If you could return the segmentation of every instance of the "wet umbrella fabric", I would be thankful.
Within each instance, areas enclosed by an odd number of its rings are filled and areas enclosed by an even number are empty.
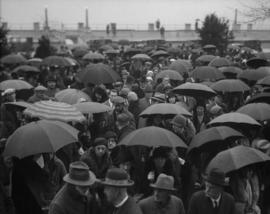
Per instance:
[[[198,67],[197,67],[192,71],[191,76],[192,77],[201,81],[206,80],[218,80],[223,79],[226,77],[222,74],[223,73],[214,67],[208,66],[200,66]]]
[[[18,128],[7,140],[6,147],[4,153],[5,156],[14,156],[19,158],[23,158],[32,155],[42,153],[48,153],[55,152],[64,146],[74,142],[78,141],[77,134],[78,136],[78,130],[67,124],[59,121],[55,121],[39,120],[41,121],[32,122]]]
[[[157,74],[155,80],[156,78],[156,82],[159,79],[163,79],[165,77],[169,77],[170,80],[175,80],[182,81],[184,80],[181,74],[180,75],[177,71],[171,70],[163,70],[161,71]]]
[[[34,87],[27,82],[22,80],[17,80],[17,79],[15,80],[6,80],[0,83],[0,90],[5,90],[9,88],[12,88],[16,90],[31,89]]]
[[[176,135],[172,132],[162,128],[152,126],[148,126],[150,127],[141,128],[134,131],[127,135],[118,145],[135,146],[160,147],[176,147],[187,148],[186,144]]]
[[[196,97],[199,98],[199,97],[208,98],[215,96],[216,94],[211,88],[205,85],[198,83],[191,83],[187,82],[173,89],[173,92],[177,94],[188,96]]]
[[[189,69],[193,68],[191,67],[193,66],[189,67],[188,62],[183,62],[183,59],[182,61],[178,60],[177,60],[173,62],[172,62],[168,69],[177,71],[177,72],[183,76],[187,75],[189,70]]]
[[[209,64],[209,66],[217,67],[221,67],[230,66],[231,64],[231,63],[227,58],[221,57],[217,57],[213,59]]]
[[[96,85],[102,84],[106,84],[115,82],[120,79],[120,76],[110,67],[109,66],[102,63],[98,63],[96,64],[91,64],[86,67],[79,75],[80,78],[82,82],[86,83],[85,84],[89,83],[98,84]]]
[[[214,168],[217,168],[227,173],[234,171],[253,164],[262,163],[270,160],[270,157],[262,152],[256,149],[245,146],[240,145],[227,150],[223,151],[219,153],[212,159],[207,167],[207,171],[208,171]]]
[[[183,107],[177,104],[161,103],[157,104],[154,104],[145,109],[140,115],[142,117],[147,117],[155,115],[175,115],[179,114],[187,116],[192,116],[190,112],[189,112]]]
[[[108,112],[113,110],[112,108],[104,104],[96,102],[80,102],[82,103],[78,103],[74,105],[73,105],[77,110],[84,114],[88,114],[90,113],[94,114],[95,113],[99,113]]]
[[[270,118],[270,105],[265,103],[251,103],[243,106],[238,109],[237,112],[248,115],[254,119],[258,121],[262,121],[269,120]]]
[[[270,76],[267,76],[263,78],[258,80],[256,84],[258,85],[267,86],[265,87],[270,87]]]
[[[251,117],[245,114],[236,112],[231,112],[233,113],[227,113],[219,116],[214,119],[207,124],[207,125],[212,127],[215,126],[223,126],[221,125],[230,126],[236,125],[239,126],[246,126],[248,125],[256,127],[261,127],[260,123],[259,123]]]
[[[98,53],[90,53],[92,52],[85,54],[83,57],[84,60],[104,60],[105,58],[102,54]]]
[[[265,93],[261,93],[257,94],[248,100],[247,103],[266,103],[270,104],[270,93],[264,92]]]
[[[65,89],[55,94],[55,98],[60,102],[63,102],[72,105],[77,103],[81,101],[89,101],[91,100],[87,94],[79,90],[75,89]]]
[[[151,57],[147,56],[149,55],[143,54],[137,54],[132,57],[131,58],[131,59],[144,60],[152,60]]]
[[[3,57],[0,59],[1,63],[6,64],[16,64],[25,63],[27,61],[22,55],[16,54],[9,54],[11,55],[7,55]]]
[[[198,62],[202,62],[209,63],[214,59],[217,57],[213,55],[203,55],[199,57],[195,60]]]
[[[33,104],[26,109],[24,110],[24,114],[31,117],[36,117],[41,119],[54,120],[65,122],[72,122],[70,121],[78,122],[82,122],[86,119],[85,118],[82,113],[77,110],[76,108],[71,105],[65,103],[52,101],[41,101]]]
[[[202,131],[195,135],[190,144],[188,150],[189,154],[192,150],[198,149],[211,150],[211,148],[223,147],[227,145],[225,144],[230,142],[229,141],[235,140],[244,137],[241,133],[229,127],[224,126],[220,126],[218,127],[213,127]]]
[[[42,62],[42,65],[49,66],[57,66],[61,67],[70,66],[70,63],[64,58],[66,57],[58,56],[49,56],[45,58],[44,58]]]
[[[220,80],[217,82],[211,85],[211,87],[214,91],[223,93],[228,92],[245,92],[250,90],[250,87],[242,81],[241,80],[233,79],[223,79],[225,80]]]
[[[260,68],[255,70],[253,69],[244,70],[241,74],[238,75],[239,80],[240,79],[245,79],[251,81],[257,81],[264,78],[268,76],[270,76],[270,69],[266,68],[262,68],[261,70]]]
[[[19,74],[22,73],[39,73],[40,71],[37,67],[33,66],[26,65],[22,65],[17,67],[12,71],[17,73]]]

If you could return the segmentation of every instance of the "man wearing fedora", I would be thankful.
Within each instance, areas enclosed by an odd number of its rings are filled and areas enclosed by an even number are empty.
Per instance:
[[[59,191],[55,196],[49,207],[49,214],[92,214],[99,213],[98,207],[93,195],[90,194],[90,188],[96,181],[96,176],[90,171],[86,163],[79,161],[77,161],[70,164],[69,173],[65,175],[63,179],[66,183]]]
[[[165,214],[163,213],[170,214],[184,214],[185,212],[183,204],[181,199],[171,194],[177,190],[174,187],[174,178],[163,173],[158,176],[157,181],[153,184],[149,185],[154,189],[154,194],[151,196],[140,201],[139,205],[143,213],[144,214]]]
[[[104,185],[104,192],[106,196],[108,202],[109,202],[113,205],[113,209],[107,211],[109,212],[106,213],[117,214],[142,214],[140,207],[138,205],[132,197],[128,195],[127,190],[127,188],[133,185],[134,183],[133,181],[129,179],[129,176],[125,170],[118,168],[111,168],[113,169],[109,169],[104,180],[100,182],[102,183],[100,184]]]
[[[233,196],[223,191],[223,187],[227,185],[225,178],[225,173],[216,168],[214,168],[209,171],[209,174],[205,178],[205,189],[197,192],[193,194],[189,203],[188,214],[199,214],[203,213],[208,214],[231,214],[235,213],[235,202]]]

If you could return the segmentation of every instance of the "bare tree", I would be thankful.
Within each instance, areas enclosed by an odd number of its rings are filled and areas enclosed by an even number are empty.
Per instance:
[[[246,9],[243,13],[243,15],[247,17],[249,20],[249,22],[263,21],[267,19],[270,19],[270,1],[268,0],[258,0],[253,2],[255,2],[256,3],[251,6],[252,5],[247,5],[246,1],[243,5]]]

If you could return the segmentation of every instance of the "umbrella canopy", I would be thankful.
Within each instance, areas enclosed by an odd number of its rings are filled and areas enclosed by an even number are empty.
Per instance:
[[[17,79],[15,80],[6,80],[0,83],[0,90],[5,90],[9,88],[12,88],[16,90],[28,89],[32,89],[34,87],[27,82],[22,80],[17,80]]]
[[[268,60],[270,59],[270,52],[259,52],[257,55],[257,57]]]
[[[1,58],[1,63],[6,64],[18,64],[25,63],[27,61],[22,55],[16,54],[9,54],[11,55],[7,55]]]
[[[118,145],[135,146],[159,147],[176,147],[187,148],[186,144],[176,135],[172,132],[162,128],[151,126],[147,127],[146,127],[138,129],[134,131],[129,134],[122,140],[120,142]]]
[[[204,45],[203,48],[204,49],[216,49],[216,46],[212,44],[206,44],[208,45]]]
[[[127,48],[124,53],[125,53],[125,55],[133,56],[134,55],[143,52],[139,49],[135,48]]]
[[[269,120],[270,118],[270,105],[265,103],[251,103],[243,106],[238,109],[237,112],[248,115],[254,119],[258,121],[262,121]]]
[[[215,96],[216,94],[211,88],[205,85],[198,83],[193,83],[187,82],[173,89],[173,92],[178,94],[187,96],[196,97],[200,97],[209,98]]]
[[[169,47],[168,49],[167,47],[167,52],[172,55],[175,55],[176,53],[176,55],[181,53],[183,51],[179,48],[175,47]]]
[[[200,81],[208,80],[212,80],[213,81],[223,79],[225,78],[223,74],[219,70],[214,67],[208,66],[199,66],[194,69],[191,74],[191,77]]]
[[[182,80],[184,80],[182,76],[177,71],[171,70],[163,70],[161,71],[157,74],[155,78],[157,82],[158,79],[163,79],[164,77],[168,77],[172,80],[184,81]]]
[[[181,74],[182,76],[186,76],[184,75],[188,74],[189,69],[193,68],[192,67],[191,65],[191,68],[189,67],[188,62],[184,62],[184,60],[177,60],[173,62],[172,62],[169,67],[170,70],[174,70]]]
[[[27,62],[28,65],[37,67],[38,69],[42,63],[42,59],[40,58],[30,58],[32,59],[28,59]]]
[[[230,66],[231,64],[231,63],[227,58],[223,57],[217,57],[213,59],[209,64],[209,66],[218,67],[223,67]]]
[[[208,126],[223,126],[221,125],[230,126],[235,126],[233,125],[242,126],[247,126],[248,125],[256,127],[261,127],[260,123],[259,123],[251,117],[245,114],[237,112],[233,112],[229,113],[223,114],[217,117],[208,123]]]
[[[267,76],[263,78],[258,80],[257,83],[257,85],[262,85],[263,86],[270,87],[270,76]]]
[[[72,49],[72,53],[75,58],[79,58],[84,56],[84,55],[88,53],[88,47],[84,46],[79,46],[77,47],[76,47]]]
[[[262,163],[270,160],[270,157],[262,152],[256,149],[245,146],[240,145],[227,150],[221,152],[216,155],[210,162],[207,168],[207,172],[208,171],[214,168],[217,168],[227,173],[237,170],[249,165],[258,163]]]
[[[189,152],[196,149],[208,149],[220,147],[224,147],[228,143],[231,141],[244,137],[241,133],[229,127],[224,126],[221,126],[217,127],[213,127],[202,131],[195,135],[192,140],[189,146],[188,151]]]
[[[249,68],[254,68],[254,69],[258,68],[262,66],[266,66],[268,65],[268,61],[266,59],[259,57],[254,57],[250,59],[246,62],[247,66],[251,67]]]
[[[60,102],[63,102],[72,105],[82,101],[89,101],[91,100],[87,94],[79,90],[75,89],[65,89],[55,94],[55,98]]]
[[[268,68],[269,67],[265,67],[261,69],[260,68],[255,70],[256,69],[251,69],[245,70],[240,74],[238,76],[239,79],[245,79],[251,81],[257,81],[264,78],[264,77],[269,76],[270,76],[270,67]]]
[[[79,131],[67,124],[59,121],[55,121],[39,120],[41,121],[32,122],[18,128],[7,140],[6,149],[5,147],[4,154],[6,156],[14,156],[19,158],[23,158],[32,155],[42,153],[48,153],[55,152],[59,149],[71,143],[79,141],[77,137]]]
[[[98,53],[93,53],[91,52],[86,54],[83,56],[84,61],[85,60],[104,60],[105,58],[102,54]]]
[[[210,63],[212,60],[216,58],[216,56],[212,55],[203,55],[199,57],[195,60],[198,62]]]
[[[226,67],[222,67],[218,69],[225,75],[228,74],[236,75],[234,76],[240,75],[243,71],[242,69],[234,66],[230,66]]]
[[[189,112],[183,107],[177,104],[163,103],[158,103],[160,104],[155,104],[151,105],[143,111],[140,115],[142,117],[148,117],[150,116],[159,114],[160,115],[175,115],[179,114],[187,116],[192,116],[190,112]]]
[[[159,51],[155,51],[152,55],[152,57],[156,58],[161,57],[168,57],[169,55],[169,53],[163,50],[157,50]]]
[[[225,93],[226,92],[245,92],[250,90],[250,87],[246,84],[240,80],[236,79],[223,79],[225,80],[220,80],[217,82],[211,85],[211,88],[217,92]]]
[[[74,59],[70,57],[64,57],[67,61],[69,64],[69,66],[74,66],[78,65],[78,62]]]
[[[39,73],[40,71],[37,67],[33,66],[26,65],[22,65],[17,67],[12,71],[17,73],[19,74],[26,73]]]
[[[248,100],[247,103],[266,103],[270,104],[270,93],[264,92],[265,93],[261,93],[257,94]]]
[[[146,54],[137,54],[132,57],[130,58],[134,60],[134,59],[139,60],[143,60],[147,61],[148,60],[152,60],[151,57],[150,57]]]
[[[110,49],[105,51],[104,50],[104,54],[111,55],[116,55],[120,53],[120,51],[119,50],[111,49]]]
[[[106,84],[115,82],[120,79],[120,76],[109,66],[105,64],[101,63],[96,63],[98,64],[91,64],[86,67],[80,75],[80,78],[82,82],[87,83],[91,83],[99,85],[100,84]]]
[[[29,107],[30,105],[31,107],[31,104],[23,101],[18,101],[14,102],[6,102],[5,105],[7,106],[16,107],[21,109],[25,109]]]
[[[45,58],[44,58],[42,62],[42,65],[49,66],[57,66],[61,67],[70,66],[70,63],[64,58],[66,57],[58,56],[49,56]]]
[[[104,104],[96,102],[80,102],[82,103],[78,103],[74,105],[73,105],[77,110],[84,114],[88,114],[90,113],[94,114],[95,113],[99,113],[108,112],[113,110],[112,108]]]
[[[24,110],[24,114],[31,117],[36,117],[42,119],[52,120],[56,120],[64,122],[72,122],[70,121],[79,122],[83,122],[85,119],[81,112],[80,112],[74,107],[68,104],[60,102],[50,101],[51,100],[47,101],[40,101],[33,104],[26,109]]]

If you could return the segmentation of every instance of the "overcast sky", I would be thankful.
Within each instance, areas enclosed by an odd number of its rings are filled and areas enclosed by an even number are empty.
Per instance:
[[[89,23],[92,28],[103,28],[107,23],[116,22],[122,28],[126,27],[141,28],[146,27],[147,23],[154,22],[159,18],[162,24],[170,28],[182,26],[186,23],[194,24],[197,18],[203,20],[206,14],[215,12],[218,16],[227,18],[233,21],[235,8],[239,8],[238,18],[239,22],[244,21],[244,19],[240,12],[244,10],[243,2],[253,4],[257,0],[170,0],[0,0],[1,4],[2,20],[10,23],[10,26],[16,26],[27,27],[32,26],[32,22],[44,22],[44,8],[48,7],[49,19],[50,25],[59,26],[63,23],[67,27],[76,27],[76,23],[85,21],[84,12],[87,7],[89,10]]]

